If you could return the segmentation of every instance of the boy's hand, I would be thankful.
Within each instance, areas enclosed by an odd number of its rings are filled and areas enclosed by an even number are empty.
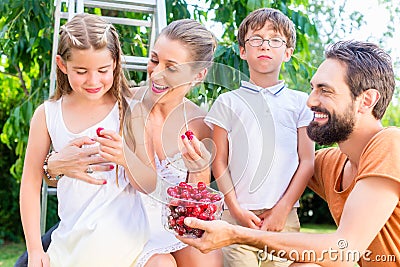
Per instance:
[[[254,229],[260,229],[261,225],[261,219],[258,217],[252,212],[248,210],[240,208],[240,209],[236,211],[232,211],[231,209],[231,214],[238,224],[242,226]]]
[[[261,220],[261,228],[259,229],[266,231],[275,231],[277,232],[282,231],[285,225],[287,219],[288,213],[284,212],[286,211],[282,209],[280,209],[278,205],[277,205],[270,209],[269,209],[265,211],[259,215],[258,216]]]

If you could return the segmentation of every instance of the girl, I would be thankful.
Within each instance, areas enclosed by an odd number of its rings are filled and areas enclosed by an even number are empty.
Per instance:
[[[129,155],[130,166],[135,167],[140,166],[142,180],[134,179],[130,173],[124,171],[128,166],[122,152],[121,129],[127,103],[126,98],[131,95],[121,66],[121,50],[117,32],[113,26],[95,15],[79,14],[62,27],[56,60],[57,64],[57,88],[54,96],[36,109],[32,118],[23,172],[20,195],[21,215],[29,258],[29,266],[131,266],[141,251],[148,237],[148,222],[138,191],[151,192],[155,185],[155,177],[151,164],[146,165],[134,154]],[[61,220],[59,227],[52,233],[52,241],[46,255],[43,250],[40,237],[39,216],[40,192],[42,177],[42,164],[48,162],[45,158],[50,146],[56,151],[66,146],[71,140],[81,136],[94,137],[99,134],[104,137],[95,139],[101,144],[101,156],[109,162],[110,169],[116,169],[116,173],[110,172],[95,172],[89,167],[86,172],[101,181],[102,186],[86,183],[78,179],[69,179],[66,175],[58,181],[58,213]],[[99,126],[107,129],[96,133]],[[46,175],[51,178],[50,174],[45,171]],[[91,146],[97,142],[91,141]]]

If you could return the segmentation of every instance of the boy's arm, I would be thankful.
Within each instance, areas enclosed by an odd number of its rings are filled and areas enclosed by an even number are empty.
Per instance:
[[[237,200],[236,194],[230,173],[228,167],[229,145],[228,143],[227,132],[226,130],[214,124],[214,128],[212,136],[216,147],[216,153],[215,158],[212,165],[212,170],[216,180],[219,190],[224,194],[225,198],[225,203],[228,207],[231,215],[239,224],[250,228],[259,229],[260,220],[255,214],[250,211],[241,208]]]
[[[311,141],[307,135],[306,127],[298,128],[298,147],[299,165],[295,173],[292,178],[290,183],[283,196],[272,209],[266,211],[258,216],[263,219],[262,230],[277,231],[281,231],[284,227],[288,215],[295,203],[300,197],[306,188],[307,184],[313,173],[314,159],[315,152],[314,149],[314,142]]]
[[[50,138],[48,134],[45,119],[44,105],[40,105],[31,119],[29,135],[26,151],[20,190],[20,205],[21,219],[25,236],[27,249],[29,256],[29,261],[31,265],[38,266],[48,266],[48,257],[44,252],[42,246],[40,228],[40,195],[43,173],[43,163],[50,146]]]
[[[353,256],[362,256],[392,214],[400,198],[400,182],[379,177],[369,177],[358,181],[346,201],[337,232],[329,234],[317,234],[259,231],[231,225],[218,221],[203,221],[193,218],[186,218],[184,223],[191,227],[206,230],[201,239],[194,239],[178,237],[177,238],[205,252],[235,243],[240,244],[245,244],[259,248],[277,251],[283,250],[282,255],[297,257],[292,260],[300,262],[315,262],[323,266],[347,266],[352,267],[358,261]],[[375,250],[365,255],[371,261],[380,256]]]

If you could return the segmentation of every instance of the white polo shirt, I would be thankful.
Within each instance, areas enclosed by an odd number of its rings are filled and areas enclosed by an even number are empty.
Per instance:
[[[308,125],[313,118],[313,114],[306,104],[308,95],[303,92],[289,89],[285,86],[283,81],[276,85],[268,88],[262,88],[248,82],[243,81],[240,88],[220,95],[215,101],[207,115],[205,121],[211,128],[216,125],[226,130],[228,135],[229,151],[228,166],[238,201],[241,207],[249,210],[268,209],[273,207],[285,192],[299,164],[297,149],[297,129]]]

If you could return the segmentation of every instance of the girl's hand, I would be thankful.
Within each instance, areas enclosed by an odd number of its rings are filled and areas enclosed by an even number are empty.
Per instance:
[[[100,144],[99,149],[99,155],[107,161],[126,167],[126,162],[123,151],[123,145],[121,136],[117,132],[110,130],[102,129],[97,131],[98,137],[92,138]]]
[[[182,153],[185,164],[188,169],[188,171],[192,173],[196,173],[201,172],[205,170],[210,167],[211,154],[206,148],[203,143],[199,141],[191,131],[187,131],[190,133],[181,136],[184,147]]]
[[[29,252],[28,261],[28,267],[49,267],[50,265],[49,255],[42,250],[37,250]]]

